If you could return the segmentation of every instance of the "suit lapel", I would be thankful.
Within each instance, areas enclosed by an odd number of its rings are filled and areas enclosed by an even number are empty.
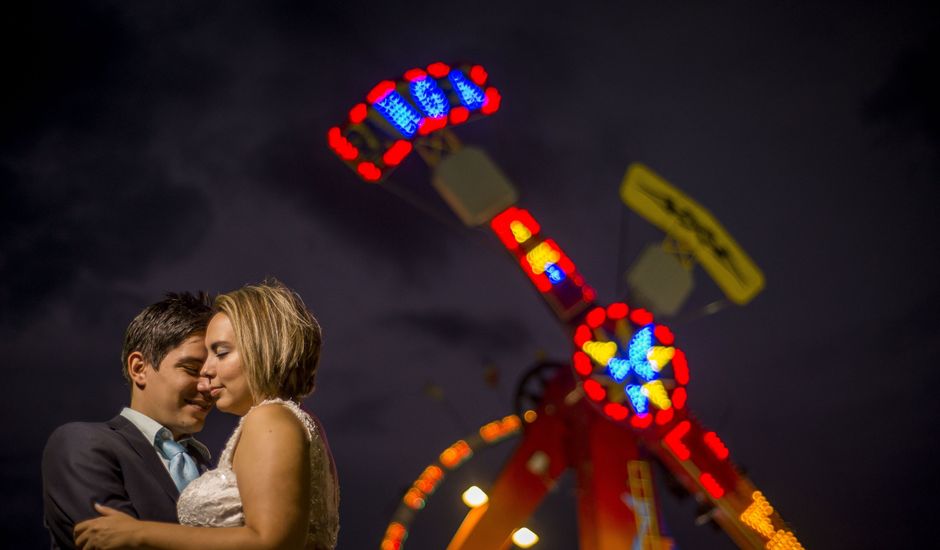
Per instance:
[[[141,458],[148,471],[164,490],[169,498],[175,503],[178,499],[180,493],[166,468],[158,456],[152,442],[148,442],[138,428],[127,419],[119,415],[106,423],[122,436]]]

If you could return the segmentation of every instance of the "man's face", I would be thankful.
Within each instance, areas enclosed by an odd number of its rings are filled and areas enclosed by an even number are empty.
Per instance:
[[[142,370],[143,388],[139,383],[132,402],[132,407],[149,416],[172,431],[175,437],[198,432],[203,428],[206,416],[212,407],[212,401],[197,390],[200,370],[207,357],[203,334],[198,333],[190,336],[181,344],[167,353],[160,363],[159,369],[153,369],[149,362],[145,363]]]

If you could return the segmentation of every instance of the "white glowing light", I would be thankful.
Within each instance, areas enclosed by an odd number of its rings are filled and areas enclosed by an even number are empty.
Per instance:
[[[521,548],[529,548],[535,545],[539,541],[539,537],[533,532],[527,528],[523,527],[515,531],[512,536],[512,540],[515,545]]]
[[[470,508],[476,508],[488,502],[488,496],[483,490],[476,486],[470,486],[462,495],[463,502]]]

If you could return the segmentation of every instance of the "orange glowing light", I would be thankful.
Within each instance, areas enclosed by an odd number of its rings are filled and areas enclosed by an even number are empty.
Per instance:
[[[424,494],[419,490],[415,488],[411,488],[404,496],[403,501],[405,505],[414,510],[422,509],[425,505]]]
[[[432,465],[426,468],[412,486],[422,492],[423,496],[433,494],[443,477],[443,472],[438,466]]]
[[[805,550],[792,532],[783,529],[775,530],[771,520],[774,509],[760,491],[753,491],[752,496],[752,502],[739,517],[743,523],[764,537],[770,539],[764,547],[769,550]]]
[[[399,550],[403,541],[407,536],[407,529],[401,524],[397,522],[393,522],[389,524],[383,539],[381,546],[381,550]]]
[[[483,426],[479,429],[480,436],[488,443],[494,442],[518,431],[521,425],[519,418],[514,415],[509,415],[500,420],[493,421]]]
[[[464,462],[472,456],[472,450],[465,440],[459,440],[442,452],[439,458],[442,465],[449,469],[453,469]]]
[[[780,530],[775,533],[773,538],[769,541],[765,547],[768,550],[804,550],[804,548],[791,531]]]
[[[770,538],[774,534],[775,530],[771,522],[770,517],[774,510],[760,491],[755,491],[752,495],[752,502],[739,517],[742,522],[749,527],[766,538]]]

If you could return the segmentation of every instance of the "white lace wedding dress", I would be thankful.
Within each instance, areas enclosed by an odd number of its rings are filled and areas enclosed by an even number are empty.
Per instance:
[[[233,453],[238,442],[244,420],[249,412],[241,420],[226,445],[216,469],[207,472],[189,484],[180,495],[177,506],[178,519],[184,525],[210,527],[234,527],[244,525],[244,517],[235,474],[232,468]],[[278,399],[265,400],[257,406],[272,403],[283,405],[298,417],[306,429],[310,446],[311,477],[312,481],[311,508],[306,548],[310,550],[333,549],[336,544],[339,525],[338,516],[339,492],[335,468],[317,423],[294,402]]]

